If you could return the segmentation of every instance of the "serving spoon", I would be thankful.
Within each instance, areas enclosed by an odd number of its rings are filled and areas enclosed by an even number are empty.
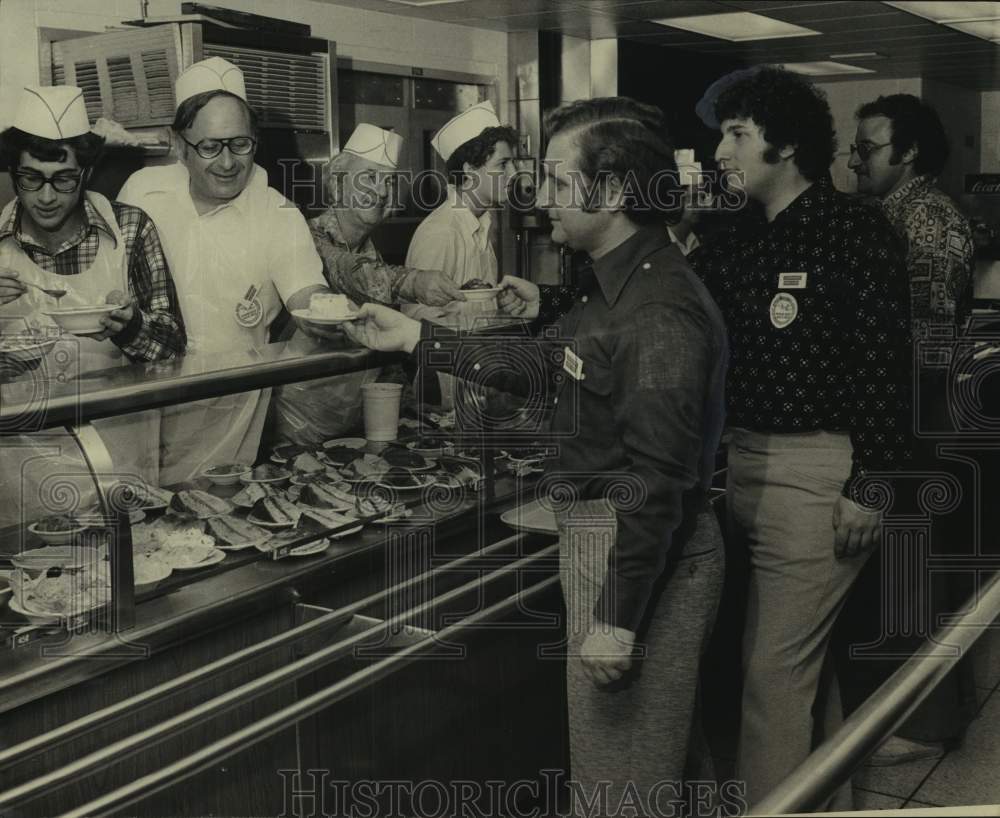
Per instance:
[[[64,289],[46,288],[29,281],[21,281],[21,283],[34,287],[48,295],[55,298],[58,308],[59,301],[68,291]]]

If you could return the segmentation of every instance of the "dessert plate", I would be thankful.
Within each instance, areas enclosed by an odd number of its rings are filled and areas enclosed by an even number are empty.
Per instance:
[[[293,317],[313,323],[321,325],[335,325],[349,322],[357,320],[356,316],[336,317],[331,317],[314,314],[310,309],[299,309],[290,311]]]

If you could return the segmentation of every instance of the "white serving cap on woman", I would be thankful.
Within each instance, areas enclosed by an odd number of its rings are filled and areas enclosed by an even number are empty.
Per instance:
[[[367,123],[362,123],[357,126],[342,150],[394,170],[398,168],[398,162],[404,138],[398,134]]]
[[[218,90],[227,91],[247,102],[247,97],[243,72],[234,64],[219,57],[212,57],[193,64],[183,71],[177,78],[175,85],[176,105],[200,93]]]
[[[82,90],[75,86],[30,86],[24,88],[20,96],[16,113],[12,125],[27,133],[53,140],[65,140],[88,133],[91,129]]]
[[[467,109],[447,122],[432,139],[431,144],[443,160],[447,161],[454,152],[466,142],[478,136],[487,128],[501,126],[491,102],[485,101]]]

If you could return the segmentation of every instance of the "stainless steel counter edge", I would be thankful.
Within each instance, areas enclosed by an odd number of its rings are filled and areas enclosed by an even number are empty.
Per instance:
[[[331,582],[338,582],[338,566],[384,548],[389,540],[384,526],[371,526],[356,536],[361,542],[333,543],[324,554],[302,558],[288,558],[277,561],[263,559],[213,575],[137,605],[135,627],[115,637],[109,633],[78,634],[62,645],[73,651],[69,656],[41,656],[45,640],[7,654],[0,672],[0,713],[6,712],[143,658],[135,649],[156,653],[185,640],[239,621],[249,611],[262,612],[262,603],[270,599],[270,608],[297,601],[296,585],[315,586],[327,574]],[[473,494],[451,513],[435,517],[434,525],[453,524],[479,509],[479,498]],[[487,511],[496,515],[517,504],[513,479],[503,479],[498,498]]]
[[[290,342],[271,344],[258,350],[215,356],[190,355],[174,360],[120,367],[86,374],[77,378],[48,378],[45,368],[35,379],[0,385],[0,435],[22,434],[65,425],[80,425],[91,420],[314,379],[387,365],[404,359],[401,354],[379,353],[361,349],[324,348],[314,341],[308,350],[297,339]]]

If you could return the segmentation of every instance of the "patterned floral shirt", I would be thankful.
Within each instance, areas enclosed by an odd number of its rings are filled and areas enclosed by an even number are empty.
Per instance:
[[[729,425],[778,434],[817,431],[849,431],[853,446],[853,471],[844,488],[845,495],[864,502],[852,490],[864,472],[898,470],[912,453],[912,354],[909,313],[909,287],[903,249],[886,219],[876,210],[819,182],[807,189],[771,222],[749,214],[687,257],[704,280],[726,319],[731,345],[731,359],[727,387]]]
[[[352,248],[346,240],[335,211],[331,209],[308,222],[316,248],[323,261],[323,273],[333,291],[347,295],[354,303],[374,302],[385,304],[395,304],[407,299],[407,279],[413,268],[386,264],[369,237],[358,247]]]
[[[914,178],[879,203],[891,222],[906,242],[906,264],[910,276],[911,310],[914,336],[918,338],[928,324],[953,325],[960,321],[970,302],[974,259],[974,248],[971,226],[949,197],[935,186],[931,177],[925,175]]]

